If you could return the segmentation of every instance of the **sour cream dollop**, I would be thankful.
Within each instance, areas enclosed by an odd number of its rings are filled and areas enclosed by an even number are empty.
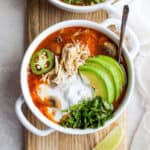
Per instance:
[[[61,110],[66,109],[67,109],[72,105],[76,104],[80,101],[84,99],[87,99],[92,98],[94,92],[91,86],[83,81],[78,74],[76,74],[74,75],[63,82],[57,86],[53,88],[50,87],[46,84],[40,84],[37,90],[37,92],[39,96],[41,99],[42,100],[49,97],[54,97],[58,98],[61,102],[61,109],[58,110],[55,116],[57,120],[61,118],[62,115]]]

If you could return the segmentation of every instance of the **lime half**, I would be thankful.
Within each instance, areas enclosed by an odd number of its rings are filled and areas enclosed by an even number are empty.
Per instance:
[[[114,128],[104,139],[105,140],[100,141],[93,150],[116,150],[121,142],[123,138],[124,135],[123,130],[121,126],[118,126]]]

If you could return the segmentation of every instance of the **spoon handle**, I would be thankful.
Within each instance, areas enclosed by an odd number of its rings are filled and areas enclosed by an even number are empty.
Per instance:
[[[125,5],[123,9],[122,21],[121,26],[120,38],[118,50],[118,62],[120,63],[121,56],[122,52],[122,45],[124,37],[124,35],[126,27],[128,17],[129,11],[129,6],[127,5]]]

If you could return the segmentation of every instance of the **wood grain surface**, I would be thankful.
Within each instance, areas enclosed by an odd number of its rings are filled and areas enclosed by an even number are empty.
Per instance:
[[[125,111],[119,119],[115,122],[109,127],[108,128],[101,131],[93,134],[76,136],[74,135],[68,135],[57,132],[55,132],[45,137],[38,137],[27,131],[25,131],[25,150],[92,150],[92,148],[110,132],[110,130],[119,124],[122,125],[126,133],[127,128],[126,125],[127,120]],[[34,38],[46,28],[56,23],[64,20],[75,19],[86,19],[91,20],[96,22],[100,22],[106,19],[108,16],[106,12],[102,10],[93,13],[81,14],[77,14],[63,11],[53,6],[47,2],[49,0],[27,0],[27,40],[28,44],[30,44]],[[25,113],[28,119],[37,127],[42,129],[46,127],[45,126],[33,116],[31,112],[25,106]],[[119,150],[126,150],[126,134],[123,141],[118,149]]]

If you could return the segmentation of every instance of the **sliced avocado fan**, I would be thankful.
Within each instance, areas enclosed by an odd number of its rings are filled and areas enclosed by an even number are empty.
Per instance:
[[[110,78],[111,78],[115,88],[115,99],[117,100],[119,97],[121,93],[122,89],[124,86],[124,77],[125,73],[122,70],[122,68],[119,68],[122,66],[118,66],[119,65],[118,62],[117,63],[113,61],[115,61],[117,60],[114,60],[110,57],[106,58],[108,59],[106,61],[104,57],[106,56],[102,57],[104,56],[102,55],[98,57],[94,57],[88,58],[86,62],[89,63],[89,62],[94,64],[98,64],[102,66],[104,67],[102,68],[105,68],[110,76]],[[117,65],[116,67],[115,64]]]
[[[101,96],[102,98],[110,103],[112,103],[120,97],[122,90],[126,83],[126,75],[124,70],[120,64],[114,59],[108,56],[102,55],[101,55],[94,57],[90,57],[87,59],[85,64],[79,67],[79,72],[82,77],[88,79],[88,80],[90,84],[95,90],[95,95],[97,96]]]
[[[114,100],[114,88],[110,78],[109,79],[109,75],[103,70],[102,69],[100,70],[89,64],[81,66],[79,68],[80,75],[84,78],[87,78],[90,83],[90,84],[95,90],[95,95],[97,96],[101,96],[102,98],[110,103]]]

